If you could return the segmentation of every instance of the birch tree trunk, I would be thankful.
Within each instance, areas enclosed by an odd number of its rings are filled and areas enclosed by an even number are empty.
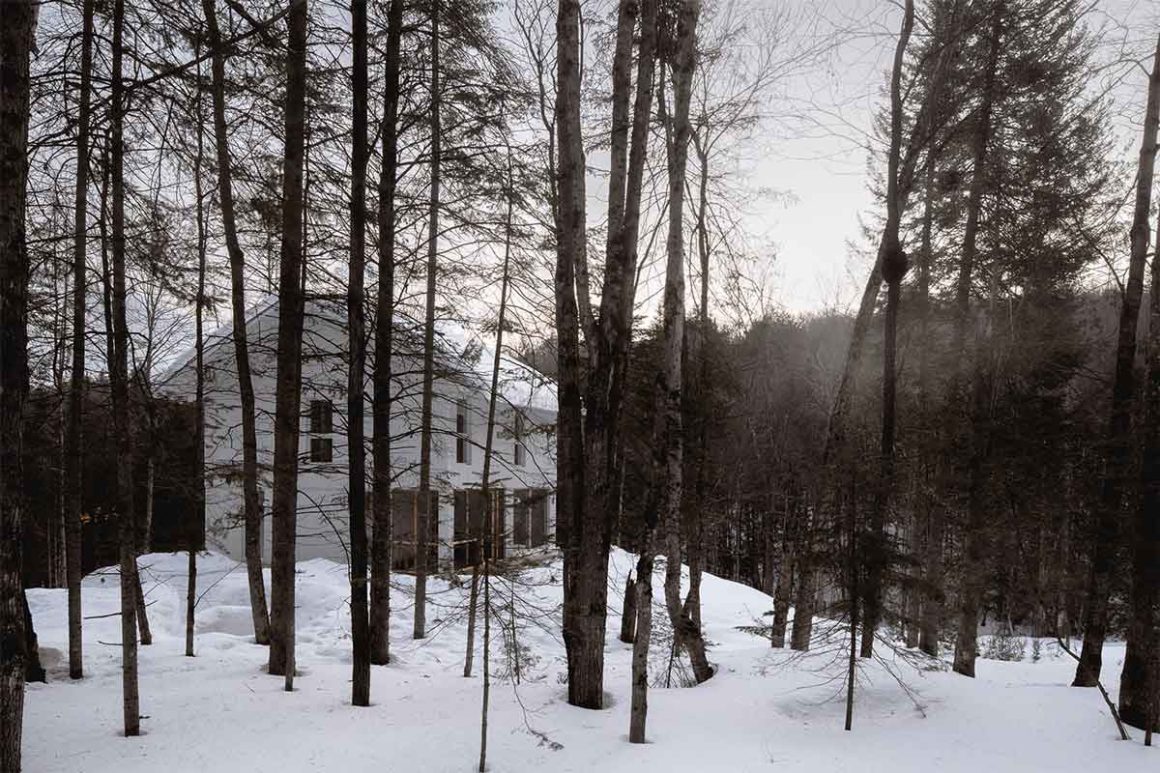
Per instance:
[[[278,331],[273,500],[271,641],[268,673],[285,677],[285,690],[292,691],[295,672],[295,577],[298,458],[301,404],[301,352],[304,310],[303,234],[304,230],[303,176],[304,172],[306,66],[308,0],[291,0],[288,19],[289,35],[286,68],[287,75],[283,180],[283,213],[279,284],[279,327]]]
[[[680,515],[683,492],[683,429],[682,406],[683,380],[682,366],[685,323],[684,283],[685,255],[683,227],[685,186],[690,129],[689,115],[692,78],[695,66],[696,26],[700,12],[700,0],[683,0],[677,21],[676,42],[672,68],[674,87],[673,139],[668,158],[668,181],[669,225],[667,241],[666,278],[663,303],[662,366],[658,374],[659,401],[656,441],[656,479],[665,481],[659,500],[661,507],[660,517],[664,528],[666,557],[665,594],[666,606],[677,642],[688,653],[698,684],[711,678],[713,670],[708,662],[703,637],[684,608],[680,592],[681,572],[681,540]]]

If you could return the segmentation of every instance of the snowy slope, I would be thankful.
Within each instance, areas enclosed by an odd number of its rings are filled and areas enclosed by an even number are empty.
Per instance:
[[[1067,688],[1073,664],[1046,651],[1039,663],[980,661],[976,681],[893,659],[890,670],[878,663],[866,667],[859,687],[854,732],[844,733],[838,642],[819,643],[816,653],[804,658],[768,648],[767,642],[740,628],[759,624],[771,601],[756,590],[706,575],[703,588],[704,623],[718,675],[700,688],[650,690],[649,745],[627,744],[630,646],[617,641],[620,595],[633,557],[618,551],[613,554],[605,686],[610,698],[606,711],[576,710],[565,703],[563,646],[559,638],[559,561],[494,584],[495,636],[489,766],[492,771],[860,771],[1143,771],[1160,759],[1138,742],[1121,743],[1096,691]],[[431,582],[431,636],[418,642],[409,639],[412,593],[407,576],[393,589],[393,665],[372,669],[372,708],[349,706],[349,589],[344,566],[317,559],[298,565],[298,665],[295,693],[282,692],[282,680],[263,673],[267,650],[251,642],[244,570],[222,555],[203,556],[200,563],[197,658],[183,658],[185,555],[149,555],[141,559],[155,641],[141,650],[142,737],[119,737],[120,715],[118,591],[115,573],[96,574],[84,580],[86,679],[76,684],[67,679],[65,592],[52,589],[28,592],[50,682],[28,687],[25,732],[27,772],[307,771],[472,771],[479,755],[480,654],[473,679],[462,678],[465,588],[441,579]],[[518,687],[502,642],[514,626],[520,647]],[[663,681],[668,670],[668,649],[662,644],[653,664],[655,680]],[[1105,655],[1107,677],[1117,675],[1123,651],[1113,646]],[[664,636],[665,617],[659,606],[655,618]]]

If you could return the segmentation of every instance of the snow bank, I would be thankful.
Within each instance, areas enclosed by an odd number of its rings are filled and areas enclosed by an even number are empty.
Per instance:
[[[1073,667],[1065,658],[1045,657],[1036,663],[979,661],[979,679],[970,680],[897,658],[864,667],[858,692],[854,733],[842,732],[841,652],[836,638],[806,657],[773,650],[750,630],[762,624],[771,599],[755,590],[706,574],[702,590],[705,630],[719,674],[695,689],[654,689],[650,694],[649,745],[628,745],[630,646],[616,641],[623,584],[635,557],[614,550],[610,567],[610,608],[605,687],[610,699],[606,711],[576,710],[565,703],[563,646],[559,634],[561,568],[558,559],[493,583],[494,630],[490,768],[495,771],[860,771],[1140,771],[1157,760],[1138,743],[1121,743],[1096,691],[1067,688]],[[90,771],[278,771],[470,771],[478,757],[481,651],[476,654],[476,677],[463,679],[466,579],[435,578],[429,583],[429,638],[411,641],[412,578],[396,575],[392,595],[392,665],[372,669],[372,708],[349,706],[349,589],[345,566],[318,559],[299,564],[297,579],[298,664],[295,693],[282,692],[282,680],[264,674],[266,650],[251,641],[245,569],[222,555],[205,555],[199,560],[197,658],[183,658],[186,556],[146,555],[140,561],[155,642],[141,650],[142,737],[120,738],[119,603],[116,571],[94,573],[84,581],[86,680],[70,683],[63,656],[67,640],[65,591],[33,590],[28,593],[50,681],[29,687],[26,705],[26,769],[32,773]],[[661,685],[670,674],[668,646],[657,643],[651,678]],[[656,572],[658,637],[668,629],[661,602],[662,560]],[[1123,651],[1111,646],[1104,656],[1109,678],[1118,673]]]

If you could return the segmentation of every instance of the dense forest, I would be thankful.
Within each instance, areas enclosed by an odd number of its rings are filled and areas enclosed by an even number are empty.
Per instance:
[[[85,681],[92,650],[110,645],[87,635],[86,575],[115,566],[123,735],[148,731],[150,693],[138,675],[154,612],[138,557],[168,551],[182,554],[185,656],[198,649],[199,567],[217,527],[206,519],[207,352],[224,340],[237,389],[239,465],[247,636],[288,692],[311,675],[298,656],[297,542],[308,304],[323,298],[343,309],[342,483],[349,528],[343,613],[350,704],[370,707],[398,630],[425,641],[448,626],[439,583],[466,588],[466,677],[482,640],[479,771],[486,770],[492,680],[521,682],[516,624],[494,610],[527,566],[494,548],[504,529],[484,528],[479,562],[459,577],[427,559],[439,477],[440,333],[449,322],[476,332],[495,353],[479,443],[481,522],[504,524],[499,444],[515,431],[502,427],[501,358],[511,358],[551,380],[557,405],[552,424],[554,544],[562,595],[552,632],[563,644],[568,705],[608,709],[610,629],[632,650],[628,742],[653,742],[648,705],[659,657],[686,688],[723,678],[703,616],[702,584],[708,574],[763,591],[771,601],[747,629],[770,649],[833,654],[827,678],[841,685],[846,730],[853,728],[865,668],[902,659],[971,679],[981,661],[1048,641],[1068,658],[1074,688],[1096,688],[1119,736],[1160,726],[1160,230],[1156,172],[1160,118],[1160,27],[1081,0],[900,0],[889,8],[889,31],[827,17],[823,8],[754,0],[142,0],[3,0],[0,12],[0,771],[21,771],[26,680],[44,681],[29,589],[59,589],[67,598],[67,678]],[[871,115],[854,151],[864,157],[872,209],[841,214],[861,226],[849,249],[861,288],[849,305],[793,313],[780,304],[768,268],[783,258],[748,230],[755,217],[786,217],[749,165],[779,135],[827,125],[826,107],[787,96],[856,37],[883,51]],[[399,488],[396,456],[413,438],[392,432],[391,417],[414,376],[415,559],[401,606],[392,561],[392,490]],[[182,401],[163,389],[172,364],[189,349],[197,390]],[[246,322],[255,306],[276,301],[276,345],[254,340]],[[632,554],[628,581],[613,583],[618,548]],[[392,372],[404,352],[415,373]],[[268,375],[272,411],[260,407]]]

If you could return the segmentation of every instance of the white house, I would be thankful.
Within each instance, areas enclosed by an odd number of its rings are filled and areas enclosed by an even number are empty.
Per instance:
[[[481,482],[493,356],[491,348],[455,326],[441,324],[437,339],[431,478],[437,518],[429,520],[431,553],[440,568],[461,568],[476,563],[481,555],[484,513]],[[347,344],[345,301],[335,297],[312,297],[307,301],[303,340],[297,551],[298,560],[320,557],[341,561],[348,559],[347,454],[346,432]],[[551,544],[555,530],[555,438],[556,396],[554,383],[525,364],[502,357],[490,485],[496,498],[493,546],[498,557]],[[242,427],[234,348],[229,326],[207,337],[205,357],[205,449],[207,542],[239,559],[243,558]],[[392,564],[403,571],[413,566],[416,529],[422,381],[421,332],[413,322],[397,323],[392,368]],[[260,493],[264,506],[271,499],[278,309],[276,299],[259,306],[246,321],[256,403]],[[160,381],[165,396],[193,401],[196,380],[193,351],[177,359]],[[368,324],[370,339],[367,373],[365,423],[369,499],[372,425],[373,324]],[[263,519],[263,557],[270,557],[270,518]]]

